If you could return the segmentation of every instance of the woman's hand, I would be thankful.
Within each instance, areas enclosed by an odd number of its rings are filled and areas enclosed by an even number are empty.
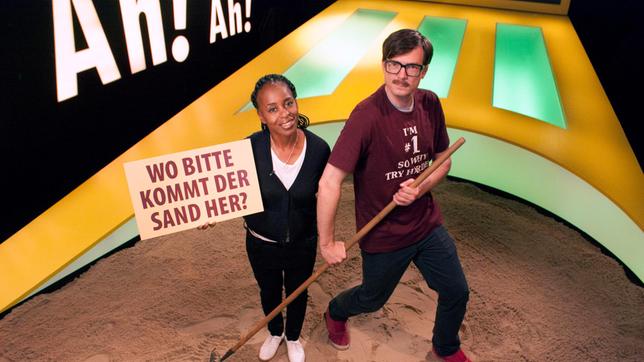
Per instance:
[[[205,224],[197,226],[197,229],[200,230],[206,230],[215,226],[217,223],[213,221],[214,222],[206,222]]]

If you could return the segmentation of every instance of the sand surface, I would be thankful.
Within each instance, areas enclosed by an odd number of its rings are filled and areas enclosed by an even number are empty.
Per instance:
[[[446,226],[456,241],[471,291],[470,301],[461,334],[464,348],[475,361],[644,361],[644,289],[629,282],[617,262],[603,254],[576,231],[538,212],[530,206],[487,193],[470,184],[450,181],[443,184],[434,192],[443,210]],[[208,231],[194,230],[140,242],[98,262],[79,277],[53,293],[40,295],[15,308],[0,321],[0,361],[206,361],[213,346],[221,354],[233,346],[244,333],[262,317],[257,287],[246,258],[241,219],[218,224]],[[356,247],[345,263],[326,272],[310,288],[309,306],[302,334],[308,361],[423,361],[428,360],[436,302],[436,297],[413,266],[407,271],[392,297],[381,311],[351,319],[352,347],[340,353],[327,344],[321,315],[332,295],[359,282],[361,261]],[[352,184],[346,182],[338,218],[338,236],[347,239],[354,233]],[[257,351],[267,332],[262,330],[228,360],[233,361],[256,361]],[[288,361],[282,344],[274,361]]]

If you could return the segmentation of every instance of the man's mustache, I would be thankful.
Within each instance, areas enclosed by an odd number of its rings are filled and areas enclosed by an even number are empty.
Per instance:
[[[405,87],[409,87],[410,85],[409,83],[403,80],[394,79],[393,82],[393,84]]]

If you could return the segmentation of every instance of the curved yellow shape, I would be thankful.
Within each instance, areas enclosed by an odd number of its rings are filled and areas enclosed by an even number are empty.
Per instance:
[[[496,138],[533,152],[566,169],[598,190],[628,215],[641,230],[644,219],[644,180],[639,166],[578,38],[567,17],[484,9],[462,6],[396,1],[339,1],[286,37],[205,94],[127,151],[0,245],[0,308],[5,311],[131,218],[132,212],[122,164],[126,162],[241,139],[260,127],[254,111],[236,113],[246,102],[257,78],[267,73],[283,72],[358,8],[395,11],[399,13],[381,33],[367,52],[332,95],[300,100],[300,107],[315,123],[346,119],[355,105],[381,85],[380,44],[389,33],[401,27],[416,28],[425,15],[468,19],[467,26],[449,97],[443,100],[448,126]],[[569,127],[564,130],[524,116],[492,107],[492,75],[494,50],[494,30],[497,22],[542,27]]]

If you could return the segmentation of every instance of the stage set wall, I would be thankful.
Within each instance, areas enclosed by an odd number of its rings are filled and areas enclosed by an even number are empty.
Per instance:
[[[187,1],[184,25],[178,25],[173,6],[179,1],[158,1],[162,23],[165,61],[154,60],[145,19],[140,19],[145,59],[143,69],[132,70],[119,2],[91,1],[120,76],[105,83],[95,68],[77,73],[77,93],[62,100],[57,87],[53,5],[66,4],[72,8],[72,25],[77,49],[88,47],[75,8],[84,1],[50,1],[30,0],[17,2],[3,2],[0,6],[0,19],[3,53],[0,65],[2,97],[0,103],[4,113],[0,126],[0,144],[3,172],[1,183],[5,210],[0,221],[0,243],[6,241],[115,160],[122,154],[183,110],[200,97],[311,18],[331,5],[335,1],[249,1],[249,12],[244,1],[229,1],[240,6],[242,31],[210,40],[212,7],[215,1]],[[637,34],[633,9],[623,4],[603,9],[604,2],[571,0],[570,17],[601,80],[635,153],[639,159],[639,145],[634,127],[633,93],[624,94],[623,82],[631,76],[621,74],[635,68],[638,39],[631,39]],[[65,271],[69,274],[137,235],[136,224],[129,218],[102,235],[103,248],[78,260],[74,257],[49,276]],[[54,282],[40,279],[19,296],[3,298],[0,310],[6,310],[24,298]],[[172,54],[172,43],[182,36],[188,41],[189,51],[184,61]],[[60,225],[45,225],[33,236],[59,232]],[[228,1],[221,0],[223,16],[228,21]],[[239,92],[231,97],[247,100],[250,92]],[[28,275],[10,275],[8,279],[30,278]],[[57,245],[47,244],[41,247],[55,249]],[[98,241],[90,240],[86,251]],[[248,32],[243,28],[247,21],[250,25]]]

